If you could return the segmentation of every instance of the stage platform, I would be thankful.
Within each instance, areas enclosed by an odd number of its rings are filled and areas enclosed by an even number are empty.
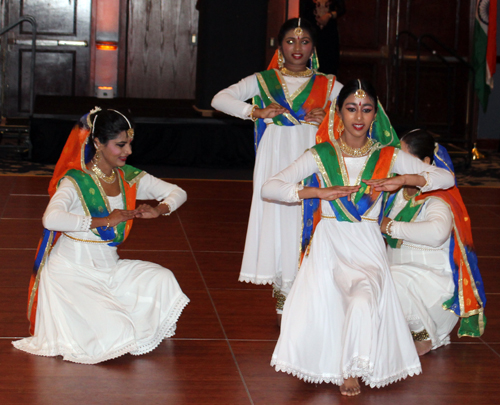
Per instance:
[[[361,395],[355,398],[341,397],[338,388],[330,384],[309,384],[283,372],[277,373],[269,364],[279,334],[271,288],[238,282],[253,183],[247,181],[173,180],[188,193],[188,201],[172,215],[154,220],[136,220],[130,238],[118,249],[121,258],[150,260],[171,269],[191,302],[180,317],[175,336],[162,342],[154,351],[142,356],[127,355],[94,366],[69,363],[59,358],[38,357],[17,350],[11,344],[12,340],[29,335],[26,315],[27,291],[36,248],[42,230],[41,217],[49,198],[47,192],[49,177],[0,176],[0,224],[2,231],[0,235],[0,397],[3,404],[50,405],[112,404],[129,405],[145,404],[212,405],[371,404],[438,405],[497,404],[500,393],[500,280],[498,274],[500,227],[500,188],[462,187],[461,191],[470,214],[474,239],[487,296],[486,312],[488,324],[482,339],[457,338],[455,329],[451,336],[452,344],[421,357],[423,373],[380,389],[371,389],[363,385]]]
[[[165,165],[191,167],[251,169],[254,163],[253,125],[251,121],[238,119],[215,111],[212,117],[206,117],[194,108],[195,100],[134,99],[130,98],[101,99],[90,97],[37,96],[33,115],[30,126],[30,134],[32,145],[32,161],[42,163],[55,163],[74,124],[82,116],[96,106],[129,112],[136,126],[136,135],[133,145],[133,153],[128,162],[132,165]]]

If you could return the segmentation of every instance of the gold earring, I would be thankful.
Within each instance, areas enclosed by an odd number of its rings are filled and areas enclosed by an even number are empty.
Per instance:
[[[279,69],[282,69],[284,65],[284,58],[280,50],[278,48],[278,65]]]
[[[371,138],[373,134],[373,126],[375,121],[372,121],[372,122],[369,129],[368,136],[369,137]]]
[[[341,136],[344,130],[345,129],[344,124],[342,120],[340,120],[338,126],[337,130],[339,134],[339,138]]]
[[[96,152],[94,156],[93,161],[94,165],[97,165],[101,158],[99,150],[96,150]]]

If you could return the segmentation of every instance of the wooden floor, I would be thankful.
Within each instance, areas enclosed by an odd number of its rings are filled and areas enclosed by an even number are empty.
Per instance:
[[[74,364],[55,358],[38,357],[13,349],[11,339],[27,336],[28,326],[25,316],[28,283],[36,247],[41,231],[41,217],[48,200],[47,191],[48,177],[0,176],[0,404],[316,404],[348,403],[353,404],[500,404],[500,282],[498,262],[500,258],[500,188],[463,188],[462,192],[472,220],[474,236],[487,295],[488,328],[481,339],[457,338],[453,332],[452,344],[422,357],[423,374],[380,389],[363,388],[361,396],[354,398],[341,397],[336,386],[307,384],[287,374],[275,372],[269,365],[272,352],[279,334],[270,289],[237,282],[243,247],[251,195],[251,182],[196,180],[174,181],[188,192],[188,202],[172,216],[152,221],[136,221],[130,238],[119,251],[123,258],[151,260],[173,270],[182,288],[192,301],[181,316],[175,337],[164,342],[153,352],[137,357],[129,355],[94,366]]]

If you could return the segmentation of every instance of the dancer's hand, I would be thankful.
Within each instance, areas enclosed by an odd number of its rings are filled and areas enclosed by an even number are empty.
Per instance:
[[[374,191],[389,191],[391,192],[399,189],[406,184],[406,180],[405,175],[398,176],[387,178],[381,179],[363,180],[363,182],[370,186],[370,194]]]
[[[122,222],[126,222],[126,221],[134,218],[136,214],[136,210],[125,210],[115,209],[109,214],[107,218],[109,219],[109,227],[113,227],[117,225]],[[103,226],[105,227],[107,225],[106,222]]]
[[[148,204],[142,204],[136,208],[136,211],[135,218],[150,219],[159,217],[161,214],[160,209],[157,207],[153,207]]]
[[[315,122],[319,124],[321,124],[326,115],[326,114],[325,110],[319,107],[313,109],[307,113],[304,119],[307,122]]]
[[[271,104],[264,108],[263,109],[259,108],[255,108],[252,114],[254,118],[262,118],[260,119],[269,118],[273,118],[279,115],[289,111],[289,110],[277,103],[271,103]]]
[[[324,200],[330,201],[334,200],[338,198],[345,197],[347,196],[348,200],[351,201],[351,195],[359,190],[360,186],[335,186],[324,188],[317,188],[317,198]]]

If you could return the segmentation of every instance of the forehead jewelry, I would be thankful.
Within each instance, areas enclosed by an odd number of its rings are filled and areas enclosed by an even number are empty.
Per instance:
[[[303,32],[303,30],[300,25],[301,25],[301,18],[299,18],[298,21],[298,26],[295,28],[294,33],[297,37],[301,37],[300,36]]]
[[[132,139],[134,138],[134,130],[131,125],[131,124],[125,115],[118,111],[113,109],[108,109],[108,111],[112,111],[122,116],[126,121],[129,126],[129,128],[126,132],[128,137]]]
[[[359,79],[358,80],[359,87],[358,90],[356,90],[355,94],[354,94],[356,98],[363,99],[366,97],[366,93],[365,92],[361,87],[361,83]]]

